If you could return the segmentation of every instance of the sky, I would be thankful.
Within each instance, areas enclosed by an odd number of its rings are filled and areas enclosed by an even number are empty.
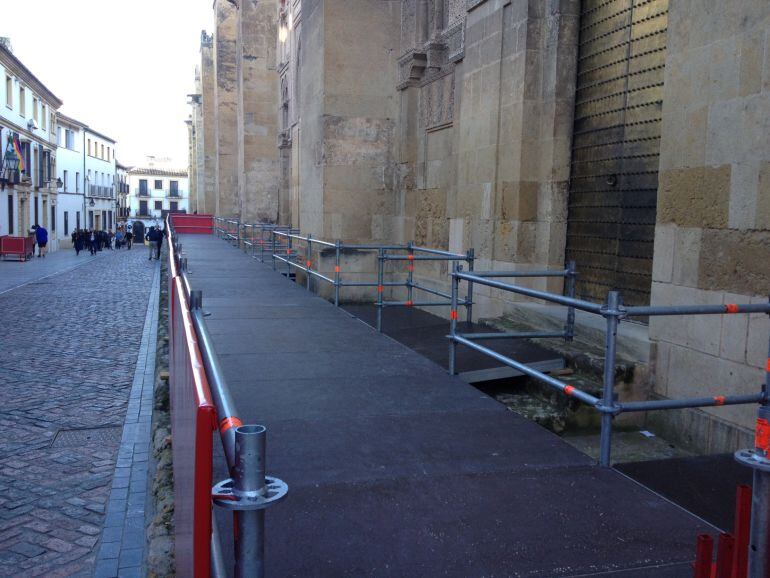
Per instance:
[[[200,35],[202,28],[211,33],[214,21],[212,0],[39,0],[33,4],[34,10],[6,8],[0,21],[0,36],[10,37],[14,55],[64,103],[61,112],[116,140],[118,161],[126,165],[145,165],[145,156],[170,157],[176,167],[187,168],[187,128],[184,122],[190,113],[186,95],[194,92],[194,71],[200,57]]]

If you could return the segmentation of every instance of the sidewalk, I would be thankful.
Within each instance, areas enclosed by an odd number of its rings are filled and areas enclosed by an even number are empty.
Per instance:
[[[145,251],[102,252],[94,258],[63,251],[28,263],[0,263],[0,389],[0,576],[91,576],[116,466],[127,410],[145,408],[130,396],[145,326],[152,281],[157,276],[158,262],[148,262]]]

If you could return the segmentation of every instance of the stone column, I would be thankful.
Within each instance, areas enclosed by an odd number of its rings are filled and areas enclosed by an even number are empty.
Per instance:
[[[215,106],[216,180],[217,184],[216,211],[217,215],[240,218],[241,202],[239,198],[237,160],[238,156],[237,127],[237,81],[236,58],[237,8],[227,0],[215,0],[216,24],[213,51],[214,68],[216,81],[214,86]]]
[[[279,95],[275,56],[277,3],[261,0],[240,0],[237,18],[237,98],[238,108],[237,117],[239,193],[242,219],[247,222],[278,221],[278,191],[280,175],[280,162],[278,144]]]
[[[212,214],[216,212],[218,192],[218,184],[216,178],[216,166],[217,152],[215,128],[216,124],[215,113],[215,89],[216,81],[213,57],[213,38],[204,31],[202,35],[201,48],[201,110],[202,157],[203,168],[200,182],[203,190],[199,192],[199,212],[203,214]]]

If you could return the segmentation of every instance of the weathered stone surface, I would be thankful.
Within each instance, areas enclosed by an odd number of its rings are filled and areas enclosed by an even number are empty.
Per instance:
[[[673,223],[685,227],[727,228],[730,197],[730,164],[718,167],[703,167],[671,169],[661,173],[658,197],[658,223]]]
[[[703,233],[699,273],[699,286],[715,290],[724,290],[748,295],[765,294],[770,286],[770,270],[767,265],[770,261],[770,231],[745,231],[705,229]]]

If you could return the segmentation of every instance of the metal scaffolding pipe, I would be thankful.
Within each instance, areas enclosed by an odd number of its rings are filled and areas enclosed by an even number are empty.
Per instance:
[[[467,273],[458,272],[456,274],[460,279],[503,290],[563,305],[572,307],[593,313],[604,315],[603,306],[586,301],[541,291],[508,284],[495,281]]]
[[[478,344],[471,340],[464,338],[459,335],[455,335],[451,339],[472,349],[485,354],[500,362],[544,383],[565,394],[592,406],[597,406],[601,403],[599,399],[581,390],[560,381],[532,368],[527,365],[511,359],[488,348]]]

